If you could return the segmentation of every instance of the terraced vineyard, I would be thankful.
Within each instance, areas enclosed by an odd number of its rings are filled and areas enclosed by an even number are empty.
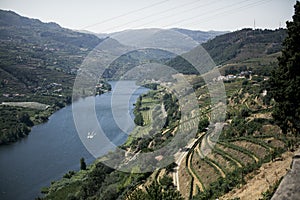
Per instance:
[[[186,164],[179,168],[179,172],[181,175],[180,186],[180,190],[185,199],[189,199],[193,196],[196,196],[201,199],[201,195],[204,198],[216,194],[212,194],[214,184],[222,183],[226,183],[226,180],[231,179],[233,175],[238,175],[239,179],[235,180],[232,185],[222,184],[218,195],[227,192],[234,187],[244,182],[244,176],[248,173],[259,167],[261,163],[268,162],[285,150],[282,146],[284,143],[284,139],[277,139],[270,135],[269,136],[265,135],[265,137],[252,137],[252,136],[241,138],[235,141],[225,140],[219,141],[211,153],[204,157],[200,147],[201,143],[204,142],[206,137],[201,137],[190,150],[185,159]]]
[[[274,188],[286,171],[286,167],[291,161],[291,152],[287,152],[297,143],[297,138],[282,134],[280,128],[274,124],[270,113],[272,109],[272,102],[266,101],[261,92],[261,85],[263,85],[263,78],[258,78],[254,80],[250,78],[246,83],[242,78],[226,83],[225,87],[230,89],[227,98],[226,118],[222,125],[213,121],[210,115],[214,108],[210,105],[210,101],[206,85],[202,85],[195,90],[199,106],[187,111],[187,115],[181,115],[176,97],[169,95],[173,92],[162,85],[140,97],[136,107],[143,119],[143,124],[136,127],[122,148],[126,149],[129,162],[144,152],[155,151],[163,146],[172,147],[170,141],[179,134],[185,137],[186,142],[182,141],[185,147],[170,153],[174,158],[173,163],[161,169],[157,169],[152,173],[147,174],[140,179],[138,174],[134,183],[130,187],[126,184],[133,178],[124,176],[124,185],[120,186],[127,200],[136,199],[142,193],[150,188],[164,192],[170,192],[176,197],[179,191],[184,199],[242,199],[250,193],[252,199],[260,199],[267,188]],[[214,131],[216,127],[224,127],[220,136]],[[187,134],[196,129],[198,124],[197,134],[191,136]],[[191,108],[192,101],[185,101],[186,108]],[[113,177],[119,177],[119,172],[114,172]],[[200,79],[196,76],[189,76],[190,79]],[[154,159],[164,159],[162,155]],[[256,188],[261,184],[265,186],[261,188]],[[251,187],[255,192],[247,191]],[[164,122],[169,118],[168,125]],[[178,86],[177,91],[183,89]],[[245,196],[239,196],[240,192]]]
[[[180,184],[178,188],[185,199],[215,199],[244,184],[252,178],[249,174],[259,168],[263,163],[270,162],[286,151],[292,139],[282,135],[279,128],[273,124],[271,117],[263,114],[272,107],[263,103],[262,97],[255,86],[251,88],[243,85],[241,79],[237,81],[225,84],[227,88],[236,88],[236,90],[230,92],[228,108],[228,113],[234,113],[233,118],[227,116],[224,126],[223,132],[218,141],[214,141],[213,136],[210,130],[203,132],[189,149],[184,158],[181,162],[178,171]],[[200,88],[197,92],[201,98],[205,97],[204,93],[206,89]],[[207,113],[208,107],[202,107],[200,113]],[[247,108],[247,115],[242,116],[242,110]]]
[[[167,167],[156,172],[155,178],[148,178],[146,183],[140,185],[139,188],[146,188],[150,184],[157,183],[163,187],[173,187],[178,190],[185,199],[231,199],[232,195],[240,188],[244,188],[240,193],[247,194],[247,187],[256,189],[253,198],[257,199],[261,198],[265,188],[273,187],[286,172],[285,167],[274,170],[274,166],[278,166],[277,162],[290,162],[290,158],[285,159],[286,155],[291,155],[287,151],[292,148],[296,138],[282,134],[280,128],[274,124],[270,113],[272,108],[272,102],[264,100],[266,97],[261,94],[261,87],[264,83],[263,78],[249,78],[245,84],[245,79],[238,79],[226,83],[225,86],[230,91],[227,95],[227,114],[226,119],[222,124],[223,130],[220,136],[217,136],[213,129],[219,125],[212,122],[209,123],[208,128],[200,127],[201,121],[205,119],[210,119],[210,114],[213,108],[210,105],[208,91],[205,85],[197,88],[195,92],[198,98],[199,110],[192,110],[187,118],[183,118],[172,126],[167,127],[162,133],[162,135],[173,135],[178,134],[178,129],[188,133],[195,123],[199,122],[198,132],[194,138],[191,138],[187,146],[175,154],[175,160],[171,167]],[[145,119],[145,128],[152,123],[148,120],[153,113],[147,111],[142,115]],[[143,106],[148,106],[154,108],[147,102],[154,102],[146,97],[143,100]],[[198,77],[190,75],[187,79],[192,82],[197,82]],[[168,177],[173,179],[173,184],[168,184],[164,181]],[[263,184],[267,186],[262,188],[254,188],[256,184]],[[240,198],[237,192],[233,198]],[[284,159],[280,156],[285,152]],[[275,174],[270,178],[273,170]],[[200,117],[200,122],[196,120]],[[263,174],[260,169],[262,167]]]

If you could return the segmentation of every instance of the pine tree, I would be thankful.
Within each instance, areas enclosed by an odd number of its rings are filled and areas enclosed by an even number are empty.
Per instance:
[[[273,116],[276,123],[280,126],[284,133],[288,133],[288,132],[296,134],[299,133],[300,127],[300,44],[300,4],[297,0],[295,7],[294,5],[295,11],[292,22],[287,22],[287,37],[283,43],[282,55],[278,58],[279,66],[274,70],[270,79],[270,92],[272,96],[276,102],[275,108],[273,112]]]
[[[80,161],[80,169],[82,170],[86,170],[86,164],[84,158],[81,158]]]

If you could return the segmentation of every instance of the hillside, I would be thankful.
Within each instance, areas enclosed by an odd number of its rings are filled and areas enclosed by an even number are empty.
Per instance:
[[[0,144],[14,141],[18,138],[25,136],[29,131],[29,127],[37,123],[44,122],[51,113],[68,103],[71,103],[71,97],[72,88],[76,72],[85,57],[101,40],[93,35],[75,32],[71,30],[65,29],[54,23],[44,23],[36,19],[30,19],[9,11],[0,10],[0,102],[36,102],[45,104],[46,110],[42,110],[31,108],[14,107],[9,103],[0,107],[1,111],[0,119]]]
[[[0,57],[2,65],[22,64],[28,64],[37,67],[56,69],[57,68],[68,73],[77,66],[86,54],[102,41],[100,39],[93,35],[81,33],[66,29],[61,27],[57,24],[53,23],[43,23],[36,19],[30,19],[19,15],[11,11],[6,11],[0,10],[0,23],[1,57]]]
[[[226,92],[226,117],[221,135],[215,134],[214,129],[220,124],[211,120],[213,108],[210,104],[209,86],[204,83],[202,78],[189,68],[187,61],[182,58],[189,55],[178,56],[165,61],[166,64],[187,75],[181,75],[192,84],[199,106],[190,112],[191,116],[186,120],[180,121],[177,102],[175,98],[168,94],[169,90],[163,87],[164,83],[155,87],[147,94],[141,96],[138,103],[138,113],[146,120],[133,133],[122,147],[126,152],[128,162],[143,156],[142,152],[153,152],[162,145],[170,147],[169,142],[178,134],[177,129],[181,126],[188,130],[194,123],[196,110],[201,113],[196,136],[191,139],[187,145],[175,154],[171,164],[163,168],[144,174],[137,173],[146,161],[132,169],[132,173],[117,171],[106,166],[98,160],[86,170],[66,173],[61,180],[53,182],[49,188],[44,188],[43,191],[46,195],[44,199],[61,199],[69,197],[76,199],[84,198],[107,199],[124,199],[128,200],[151,199],[151,195],[155,195],[162,199],[182,199],[227,199],[236,198],[247,199],[250,195],[252,199],[268,199],[273,193],[281,179],[286,173],[292,159],[293,151],[299,142],[299,138],[289,135],[282,134],[280,127],[275,124],[272,115],[274,107],[274,99],[272,99],[268,90],[268,79],[271,72],[277,64],[277,57],[280,53],[281,44],[286,31],[282,29],[276,31],[256,30],[261,35],[253,36],[247,36],[252,30],[247,29],[220,36],[203,44],[207,51],[215,52],[213,58],[222,60],[219,70],[223,76],[217,77],[223,80]],[[158,107],[157,112],[161,110],[160,105],[165,105],[172,104],[167,112],[168,123],[160,130],[153,129],[151,115],[157,115],[152,108]],[[140,52],[124,55],[114,66],[132,63],[129,68],[140,62],[148,62],[151,57],[148,51]],[[112,155],[108,155],[103,158],[104,162]],[[153,54],[155,59],[161,59],[157,54]],[[141,137],[147,133],[151,133],[149,137]],[[218,51],[224,53],[219,56]],[[110,191],[114,191],[112,196]]]
[[[220,71],[222,75],[234,74],[249,70],[254,72],[255,74],[264,75],[269,75],[272,70],[277,64],[277,58],[280,54],[281,44],[286,36],[286,29],[270,30],[261,30],[243,29],[243,30],[232,32],[217,36],[213,39],[210,40],[205,43],[201,44],[213,60],[218,67],[221,67]],[[181,55],[166,61],[166,65],[170,66],[180,72],[186,74],[198,74],[195,68],[183,58],[184,57],[189,57],[189,51],[182,58]]]
[[[75,74],[84,58],[101,40],[92,35],[80,33],[65,29],[54,23],[43,23],[36,19],[30,19],[19,15],[13,12],[0,10],[0,58],[1,62],[0,64],[1,86],[0,90],[2,94],[10,94],[23,92],[28,93],[32,92],[43,84],[46,85],[52,83],[46,78],[53,79],[58,76],[59,72],[65,72],[60,75],[71,74]],[[5,100],[0,97],[2,101]]]
[[[263,57],[263,56],[278,52],[281,50],[281,45],[283,41],[286,36],[286,29],[268,30],[264,30],[258,29],[254,30],[250,29],[241,29],[243,30],[233,32],[218,36],[208,42],[201,44],[207,51],[213,59],[217,65],[222,64],[231,63],[241,61],[252,58]]]
[[[134,46],[140,48],[166,48],[171,49],[180,55],[184,51],[188,51],[195,47],[199,45],[199,43],[188,36],[179,32],[171,30],[165,29],[151,28],[149,29],[145,29],[127,30],[111,34],[110,37],[116,40],[125,45],[130,46]]]
[[[124,199],[128,200],[151,199],[144,196],[153,194],[160,195],[174,199],[179,199],[178,190],[184,199],[215,199],[219,198],[226,199],[238,198],[245,199],[251,195],[252,199],[259,199],[271,195],[281,179],[286,173],[292,160],[293,150],[300,139],[290,135],[284,135],[274,121],[271,114],[273,109],[274,102],[270,97],[268,93],[264,92],[267,76],[254,75],[247,78],[240,76],[225,82],[227,106],[226,117],[222,133],[218,140],[213,130],[216,124],[208,121],[212,110],[210,103],[210,95],[207,90],[207,86],[202,83],[202,87],[195,87],[202,82],[200,77],[195,75],[185,75],[184,78],[193,84],[198,102],[201,116],[196,137],[192,138],[188,145],[177,152],[174,156],[174,162],[163,168],[147,173],[133,173],[141,169],[146,161],[133,168],[131,173],[119,171],[108,167],[99,161],[116,156],[111,154],[99,159],[86,170],[66,173],[61,180],[54,181],[49,188],[42,188],[46,195],[44,199],[64,199],[70,196],[75,199],[80,199],[85,197],[99,199]],[[139,98],[136,110],[142,114],[144,121],[144,126],[138,126],[122,147],[125,151],[129,161],[145,156],[144,152],[153,152],[162,146],[168,146],[176,135],[180,125],[188,129],[194,118],[195,110],[191,111],[191,118],[184,121],[178,120],[178,105],[172,96],[166,95],[168,90],[162,86],[157,86]],[[169,124],[160,130],[156,130],[153,126],[157,125],[151,116],[159,114],[155,113],[161,110],[160,105],[172,104],[167,111],[167,117],[170,117]],[[150,134],[148,138],[141,136]],[[171,97],[168,101],[167,97]]]

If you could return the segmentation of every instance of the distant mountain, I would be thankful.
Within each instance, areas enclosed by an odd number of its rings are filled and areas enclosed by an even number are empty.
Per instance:
[[[171,38],[167,38],[171,35],[167,35],[163,36],[163,33],[169,33],[176,32],[189,37],[196,42],[200,43],[200,44],[216,37],[216,36],[228,33],[228,31],[203,31],[184,29],[177,28],[167,29],[151,28],[147,28],[149,29],[137,29],[131,30],[131,29],[118,32],[106,33],[93,33],[100,38],[102,38],[111,37],[115,39],[124,41],[128,41],[128,44],[132,42],[134,42],[134,44],[142,39],[146,39],[155,35],[158,35],[164,39],[166,38],[169,39]],[[79,31],[82,32],[86,33],[90,33],[92,32],[86,31]]]
[[[52,22],[48,23],[44,23],[37,19],[32,19],[21,16],[11,11],[0,10],[0,24],[1,30],[0,34],[1,40],[11,39],[23,39],[24,42],[37,42],[45,44],[55,43],[51,45],[64,45],[69,46],[73,48],[86,48],[90,50],[96,46],[101,40],[93,35],[91,34],[86,34],[77,32],[67,29],[61,27],[57,24]]]
[[[73,30],[81,33],[91,34],[96,36],[101,39],[104,39],[110,36],[109,35],[108,33],[96,33],[91,31],[85,30]]]
[[[283,41],[286,36],[286,29],[268,30],[264,30],[258,29],[254,30],[250,29],[243,29],[238,31],[237,31],[218,36],[213,39],[208,41],[202,45],[207,51],[214,60],[216,64],[220,64],[236,62],[242,61],[251,58],[263,57],[264,56],[281,51],[281,45]]]
[[[128,30],[111,34],[110,37],[116,40],[125,45],[130,46],[135,46],[141,48],[156,48],[167,49],[170,51],[180,54],[189,50],[199,45],[199,43],[188,36],[172,30],[168,30],[155,28],[147,29]]]
[[[211,39],[215,38],[216,36],[221,35],[228,33],[230,32],[228,31],[206,31],[192,30],[186,29],[174,28],[170,30],[173,30],[179,32],[186,35],[190,37],[194,40],[200,43],[200,44],[206,42]]]
[[[123,54],[107,67],[104,73],[104,77],[112,79],[123,77],[128,79],[128,75],[124,76],[126,72],[138,66],[147,64],[146,65],[151,68],[155,68],[156,64],[166,64],[170,60],[178,55],[188,52],[198,46],[199,42],[195,41],[189,36],[174,30],[153,28],[147,29],[128,30],[112,33],[107,38],[96,50],[96,56],[98,60],[101,60],[102,55],[106,55],[103,59],[103,60],[110,56],[114,55],[114,52],[125,52],[124,49],[130,50]],[[97,64],[97,66],[90,66],[90,70],[99,70],[99,66],[105,66],[102,64]],[[185,73],[189,69],[183,69],[183,70],[175,68],[178,72]],[[135,74],[136,78],[144,72],[140,72],[139,74]],[[111,55],[107,55],[107,51],[111,53]],[[148,68],[147,70],[152,71]]]

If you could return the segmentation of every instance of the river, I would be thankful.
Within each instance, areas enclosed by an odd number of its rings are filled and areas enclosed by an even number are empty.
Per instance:
[[[72,106],[70,105],[54,113],[47,122],[33,127],[29,136],[13,144],[0,147],[0,200],[26,200],[34,198],[41,195],[40,191],[42,187],[49,186],[51,181],[59,179],[70,170],[79,170],[80,165],[79,161],[81,157],[85,158],[86,163],[91,164],[95,159],[86,149],[82,143],[77,133],[74,123],[72,112]],[[121,131],[115,122],[117,116],[121,118],[116,121],[126,120],[132,123],[128,125],[129,129],[135,128],[132,120],[124,119],[125,113],[130,113],[131,117],[133,116],[133,105],[139,95],[145,93],[149,89],[136,86],[134,81],[121,81],[123,92],[114,96],[114,106],[118,106],[118,100],[120,105],[124,105],[121,99],[126,99],[130,94],[129,109],[118,109],[118,113],[113,119],[111,102],[112,92],[105,93],[100,96],[92,97],[81,99],[75,102],[79,106],[85,106],[91,99],[95,99],[95,107],[97,118],[103,129],[109,138],[114,144],[119,145],[125,142],[127,138],[127,134]],[[117,82],[110,82],[114,91]],[[127,87],[129,91],[135,88],[134,93],[126,92]],[[92,126],[87,119],[86,126]],[[106,149],[103,154],[108,150]]]

